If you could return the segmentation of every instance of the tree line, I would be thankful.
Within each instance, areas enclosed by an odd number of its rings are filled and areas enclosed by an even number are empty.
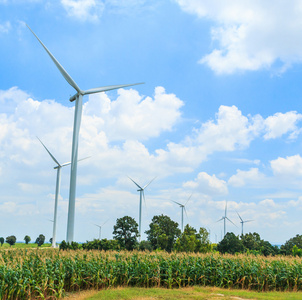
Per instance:
[[[285,244],[280,247],[273,245],[269,242],[262,239],[258,233],[248,233],[237,237],[233,232],[228,232],[218,244],[211,244],[209,237],[209,233],[205,228],[201,227],[198,231],[194,228],[187,224],[182,232],[178,227],[178,223],[170,219],[170,217],[163,215],[159,215],[153,217],[148,230],[144,231],[148,239],[138,242],[139,235],[137,222],[132,218],[128,216],[118,219],[113,227],[113,240],[101,239],[97,239],[81,244],[73,242],[69,244],[64,241],[60,244],[60,249],[78,249],[80,248],[90,250],[94,249],[105,250],[147,250],[151,251],[156,250],[164,250],[168,252],[176,251],[177,252],[193,252],[197,253],[218,252],[223,254],[227,253],[231,254],[240,253],[269,256],[282,255],[289,255],[302,256],[302,235],[297,235],[293,238],[289,239]]]
[[[292,255],[302,257],[302,235],[297,235],[287,241],[280,247],[273,245],[267,241],[263,240],[258,233],[248,233],[237,237],[233,232],[228,232],[218,244],[211,244],[209,237],[209,232],[201,226],[198,231],[187,223],[182,233],[178,224],[169,217],[163,214],[153,217],[149,225],[149,229],[145,231],[146,239],[138,243],[139,237],[138,225],[134,218],[127,216],[117,219],[116,223],[113,228],[113,239],[95,239],[81,244],[76,242],[67,243],[63,240],[60,244],[60,250],[73,249],[82,249],[91,250],[95,249],[104,250],[146,250],[150,251],[157,250],[163,250],[169,252],[175,251],[178,252],[191,252],[200,253],[215,252],[235,254],[236,253],[247,253],[257,255],[271,256],[280,255]],[[45,241],[45,236],[41,234],[36,238],[35,243],[39,246],[43,245]],[[5,241],[12,246],[16,243],[16,236],[8,236]],[[26,245],[32,240],[27,234],[24,238]],[[0,237],[1,246],[4,242],[4,238]]]

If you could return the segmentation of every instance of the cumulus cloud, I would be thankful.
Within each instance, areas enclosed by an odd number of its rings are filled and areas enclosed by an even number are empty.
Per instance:
[[[229,178],[228,183],[229,184],[236,187],[241,187],[246,185],[255,184],[255,183],[259,185],[259,184],[263,185],[265,179],[265,175],[261,173],[260,173],[258,168],[251,168],[251,169],[247,171],[237,170],[237,173]]]
[[[300,155],[296,155],[292,156],[288,156],[285,158],[279,157],[278,159],[270,161],[271,167],[272,169],[274,174],[279,176],[286,177],[290,179],[300,177],[302,176],[302,159]]]
[[[148,97],[143,98],[138,92],[132,89],[127,90],[119,89],[116,101],[111,101],[105,93],[102,93],[91,96],[89,100],[84,106],[83,112],[91,118],[85,120],[89,123],[94,119],[94,125],[97,121],[100,128],[101,125],[110,140],[121,140],[132,139],[145,140],[151,137],[157,137],[163,131],[171,131],[173,126],[181,117],[180,109],[184,103],[173,94],[167,94],[162,86],[155,89],[154,98]]]
[[[264,124],[266,128],[266,132],[264,136],[264,139],[271,139],[279,137],[291,131],[290,138],[294,138],[298,135],[299,131],[297,127],[297,122],[301,120],[302,116],[302,115],[294,111],[289,111],[291,112],[283,113],[277,113],[265,119]]]
[[[61,3],[64,8],[69,16],[78,19],[82,21],[97,21],[102,14],[104,9],[104,4],[102,1],[96,0],[61,0]]]
[[[199,63],[206,64],[214,71],[218,74],[230,74],[238,71],[247,70],[256,70],[269,68],[276,62],[280,61],[283,64],[279,71],[284,71],[293,63],[300,63],[302,59],[302,46],[301,33],[302,25],[301,21],[302,11],[302,6],[300,0],[293,0],[290,5],[283,1],[275,1],[271,0],[267,1],[255,1],[249,0],[245,1],[235,0],[226,1],[220,0],[209,1],[203,0],[199,1],[193,0],[175,0],[183,10],[200,18],[206,18],[214,22],[211,32],[214,48],[212,52],[202,58]]]
[[[184,187],[192,190],[196,190],[200,192],[205,194],[216,195],[224,195],[228,193],[227,185],[225,181],[218,178],[214,175],[210,175],[204,172],[200,172],[195,180],[186,182],[183,185]]]

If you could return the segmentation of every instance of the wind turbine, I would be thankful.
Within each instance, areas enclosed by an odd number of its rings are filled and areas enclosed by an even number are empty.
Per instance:
[[[37,36],[28,25],[27,26],[48,54],[62,75],[69,84],[76,90],[76,94],[72,96],[69,100],[71,101],[75,101],[75,111],[74,118],[73,137],[72,144],[71,165],[69,199],[68,213],[67,230],[67,235],[66,239],[68,243],[74,241],[74,229],[75,207],[76,187],[78,148],[79,133],[81,120],[82,110],[82,100],[84,95],[92,94],[131,86],[136,85],[141,83],[118,85],[114,85],[106,86],[85,90],[81,90],[75,82],[62,66],[51,53]]]
[[[184,210],[187,216],[186,208],[185,207],[187,203],[190,199],[192,197],[192,193],[190,196],[185,203],[186,204],[182,204],[173,200],[172,201],[177,204],[181,207],[181,230],[183,233],[183,214]]]
[[[241,221],[240,221],[242,228],[242,236],[243,234],[243,227],[244,223],[253,221],[255,220],[246,220],[244,221],[241,217],[237,211],[236,212],[237,214]]]
[[[145,198],[144,191],[147,187],[147,186],[151,184],[151,183],[156,177],[153,178],[148,184],[143,187],[142,187],[138,184],[132,179],[128,176],[128,177],[138,188],[137,192],[138,191],[140,192],[140,196],[139,213],[139,243],[141,240],[141,222],[142,206],[142,199],[143,197],[145,202]]]
[[[101,225],[93,224],[98,227],[99,227],[99,240],[101,240],[101,232],[102,226],[106,224],[107,223],[109,219],[106,221]]]
[[[227,220],[237,227],[227,216],[227,203],[226,201],[225,210],[225,214],[222,218],[217,221],[218,222],[222,220],[224,220],[224,237],[226,234],[226,220]]]
[[[55,196],[54,215],[54,219],[49,221],[53,222],[53,230],[52,243],[52,247],[55,248],[56,246],[56,236],[57,216],[57,211],[58,199],[60,190],[61,174],[61,168],[65,166],[72,164],[69,162],[62,164],[61,165],[47,148],[41,140],[37,137],[40,142],[45,149],[53,160],[53,161],[58,165],[53,168],[56,169],[57,169],[57,174],[56,185]]]

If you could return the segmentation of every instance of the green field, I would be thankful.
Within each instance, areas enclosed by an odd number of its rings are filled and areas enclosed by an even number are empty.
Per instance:
[[[110,251],[60,251],[50,248],[22,249],[14,248],[14,251],[5,250],[0,251],[0,299],[56,298],[63,297],[67,293],[93,289],[98,290],[105,290],[119,287],[162,288],[166,291],[170,288],[172,293],[178,289],[192,287],[215,287],[239,290],[252,290],[260,292],[277,291],[302,291],[302,259],[290,257],[271,257],[239,255],[199,254],[170,253],[162,252],[132,252],[122,251],[118,252]]]
[[[38,247],[37,244],[33,243],[26,244],[24,243],[16,243],[15,245],[11,246],[7,243],[4,243],[1,247],[0,245],[0,250],[3,249],[27,249],[36,248]],[[51,247],[51,244],[47,243],[40,246],[43,248]]]

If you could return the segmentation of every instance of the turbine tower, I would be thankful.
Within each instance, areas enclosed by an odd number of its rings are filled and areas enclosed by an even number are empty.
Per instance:
[[[218,222],[222,220],[224,220],[224,237],[226,234],[226,220],[227,220],[237,227],[227,216],[227,203],[226,201],[225,210],[225,214],[222,218],[217,221]]]
[[[237,214],[241,221],[240,221],[242,229],[242,236],[243,234],[243,227],[244,223],[253,221],[255,220],[246,220],[244,221],[241,217],[237,211],[236,212]]]
[[[172,201],[177,204],[181,207],[181,232],[183,232],[183,212],[185,211],[186,216],[187,214],[186,209],[185,207],[187,203],[190,199],[192,197],[192,193],[190,196],[185,203],[186,204],[182,204],[173,200]]]
[[[107,223],[109,219],[106,221],[101,225],[93,224],[98,227],[99,227],[99,240],[101,240],[101,232],[102,226],[106,224]]]
[[[78,148],[79,133],[82,113],[82,100],[84,95],[92,94],[131,86],[136,85],[141,83],[118,85],[114,85],[106,86],[85,90],[81,90],[75,82],[62,66],[51,53],[37,36],[31,29],[28,25],[27,26],[48,54],[62,75],[69,84],[76,90],[76,94],[72,96],[69,100],[71,101],[75,101],[75,111],[74,118],[73,137],[72,144],[71,165],[70,182],[69,199],[68,214],[67,229],[67,235],[66,239],[68,243],[74,241],[74,229],[75,207],[76,187]]]
[[[139,243],[141,240],[141,223],[142,207],[142,199],[143,197],[145,202],[145,198],[144,191],[147,187],[147,186],[151,184],[151,183],[156,177],[153,178],[148,184],[143,187],[142,187],[138,184],[132,179],[129,177],[128,177],[138,188],[137,192],[138,191],[140,192],[140,196],[139,213]]]

